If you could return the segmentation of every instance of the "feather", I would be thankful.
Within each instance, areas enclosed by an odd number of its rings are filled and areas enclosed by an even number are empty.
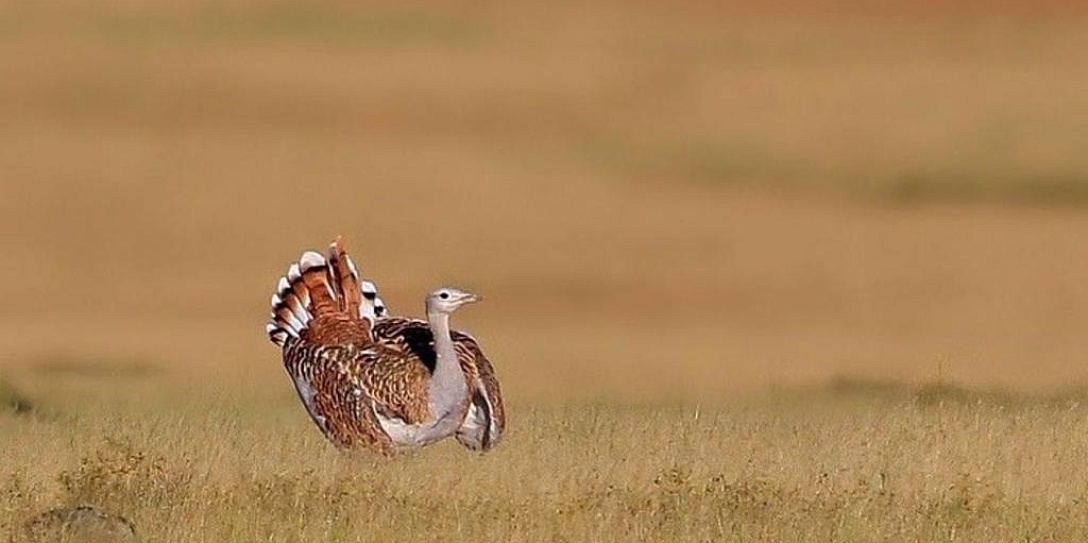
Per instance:
[[[370,450],[389,455],[402,447],[419,447],[447,437],[456,437],[464,446],[477,450],[489,450],[499,441],[506,424],[499,384],[490,365],[474,338],[453,330],[447,340],[452,341],[457,364],[451,367],[445,359],[437,356],[434,338],[427,321],[392,317],[374,282],[363,279],[339,237],[329,245],[327,256],[307,250],[278,281],[271,299],[272,313],[265,330],[271,342],[282,347],[283,363],[304,406],[320,431],[339,448],[350,450]],[[457,365],[463,374],[467,388],[463,401],[458,394],[450,398],[448,384],[458,382]],[[433,383],[445,383],[445,396],[430,397],[444,389],[431,387]],[[443,402],[440,413],[431,401]],[[441,371],[436,375],[436,364],[441,361]]]
[[[329,267],[334,278],[334,284],[338,286],[341,299],[340,309],[348,314],[363,317],[368,317],[360,312],[362,302],[360,289],[354,264],[343,249],[342,237],[338,237],[329,245],[328,256]]]
[[[323,256],[313,251],[307,251],[300,260],[301,281],[305,286],[310,298],[310,302],[307,309],[316,317],[333,315],[340,312],[339,303],[330,281],[327,263]]]

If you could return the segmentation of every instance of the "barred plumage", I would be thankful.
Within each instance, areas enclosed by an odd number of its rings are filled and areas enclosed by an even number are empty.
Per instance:
[[[272,298],[272,318],[266,329],[272,342],[282,347],[284,364],[308,413],[322,432],[341,449],[369,449],[388,454],[401,448],[422,446],[452,435],[466,447],[486,451],[498,443],[505,427],[505,414],[499,385],[491,365],[474,337],[448,329],[448,316],[463,304],[474,302],[477,296],[450,288],[439,289],[427,297],[428,321],[390,316],[372,281],[363,280],[338,237],[330,246],[327,259],[315,251],[306,252],[279,282]]]
[[[466,417],[464,423],[457,429],[456,438],[467,447],[479,450],[488,450],[499,442],[505,427],[505,412],[500,387],[491,364],[474,338],[464,332],[450,331],[460,366],[470,386]],[[437,356],[435,351],[433,334],[427,322],[422,320],[400,317],[389,317],[377,320],[372,332],[375,341],[390,349],[405,353],[433,372]]]

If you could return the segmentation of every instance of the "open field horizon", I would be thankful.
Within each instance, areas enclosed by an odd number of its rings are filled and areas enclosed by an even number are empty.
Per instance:
[[[447,3],[65,0],[0,6],[0,320],[0,539],[49,507],[90,502],[133,519],[146,542],[505,541],[1088,541],[1088,487],[1079,474],[1088,446],[1088,60],[1088,9],[1076,2],[975,1],[573,2]],[[273,286],[291,261],[339,236],[395,314],[421,315],[424,293],[445,284],[480,292],[486,300],[453,316],[453,326],[476,334],[496,368],[510,412],[510,431],[496,451],[478,456],[448,442],[393,459],[337,454],[312,425],[264,332]]]

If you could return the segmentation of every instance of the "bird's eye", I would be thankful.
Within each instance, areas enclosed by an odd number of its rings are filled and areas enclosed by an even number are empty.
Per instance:
[[[449,293],[444,291],[439,294],[440,298],[444,299],[448,299],[449,297]]]

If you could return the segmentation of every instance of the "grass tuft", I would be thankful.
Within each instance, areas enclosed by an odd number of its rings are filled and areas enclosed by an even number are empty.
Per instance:
[[[182,504],[189,494],[194,475],[184,458],[172,461],[163,456],[155,455],[137,450],[130,441],[107,438],[101,447],[91,455],[83,458],[76,469],[61,472],[58,477],[62,490],[62,501],[70,505],[91,503],[116,511],[128,511],[147,508],[167,510]]]
[[[5,413],[19,415],[23,415],[32,414],[37,409],[37,405],[28,397],[18,390],[12,385],[4,380],[0,379],[0,413]]]

